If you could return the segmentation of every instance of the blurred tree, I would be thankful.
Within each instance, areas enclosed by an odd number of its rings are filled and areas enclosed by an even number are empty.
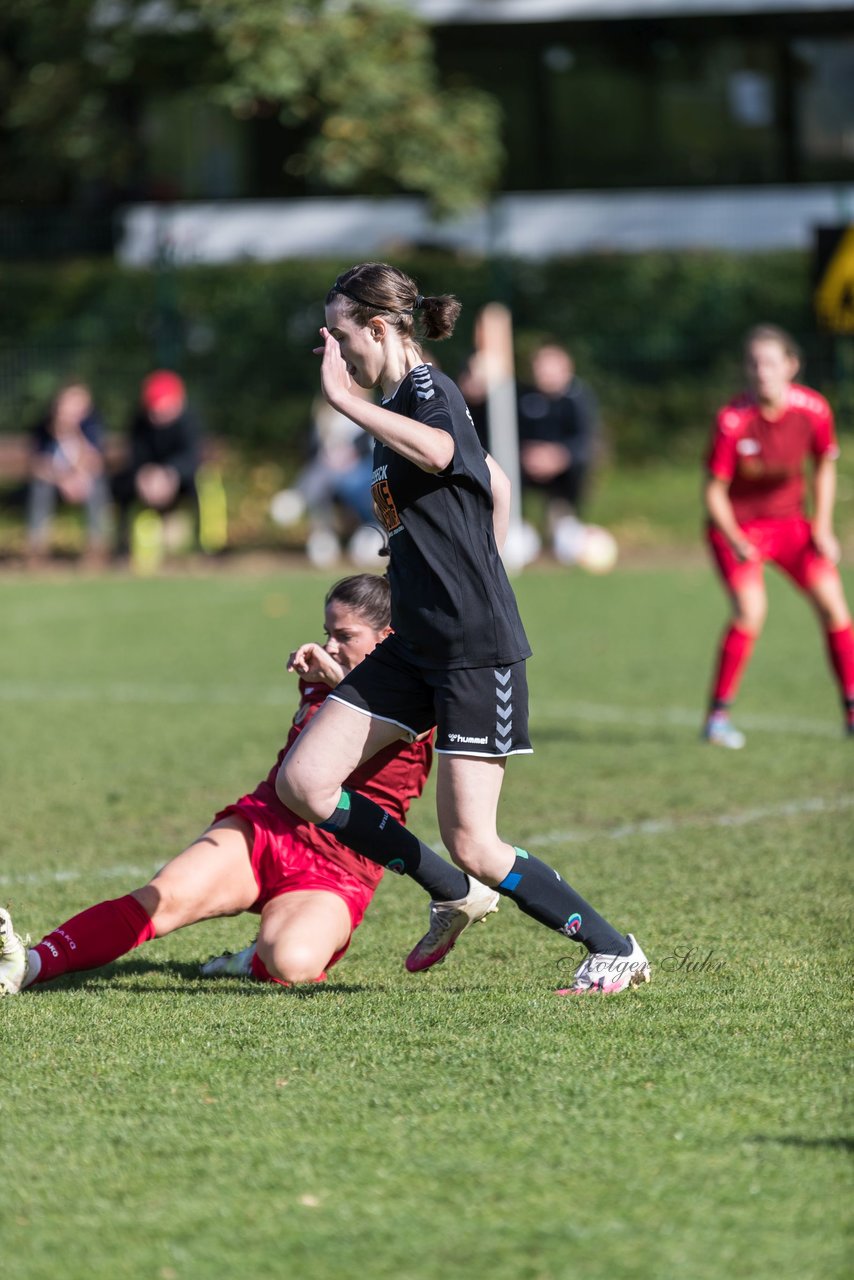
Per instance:
[[[0,200],[7,203],[107,202],[136,194],[143,165],[139,112],[147,94],[193,86],[228,105],[240,120],[276,112],[296,142],[285,166],[291,175],[328,188],[377,193],[402,190],[426,194],[439,214],[454,212],[483,199],[496,180],[501,164],[498,106],[489,95],[470,89],[440,86],[429,32],[421,20],[394,0],[162,0],[4,0],[0,10]]]

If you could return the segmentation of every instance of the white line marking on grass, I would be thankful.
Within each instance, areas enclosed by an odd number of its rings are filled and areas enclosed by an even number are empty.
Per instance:
[[[0,702],[121,704],[140,705],[220,705],[291,706],[296,690],[294,684],[264,689],[217,685],[205,686],[115,682],[105,684],[33,682],[0,680]],[[561,703],[534,698],[531,711],[552,722],[557,717],[588,722],[656,728],[665,725],[693,728],[698,736],[703,714],[696,708],[665,706],[649,709],[576,701]],[[782,717],[748,713],[736,716],[739,724],[753,731],[837,738],[842,732],[831,719],[822,720],[799,717]]]
[[[759,821],[789,817],[800,817],[815,813],[830,814],[854,809],[854,795],[829,798],[813,797],[731,813],[712,815],[697,814],[671,818],[650,819],[599,830],[594,828],[561,830],[531,835],[527,841],[532,847],[598,841],[617,841],[636,836],[658,835],[691,828],[729,828],[746,826]],[[80,869],[58,869],[15,876],[0,875],[0,888],[19,888],[73,882],[79,880],[137,879],[144,877],[146,883],[156,871],[160,863],[145,868],[128,864],[102,868]]]
[[[65,883],[88,879],[99,880],[108,879],[135,878],[135,884],[139,877],[145,877],[145,882],[151,879],[156,868],[151,866],[147,868],[129,865],[119,865],[105,868],[78,868],[60,869],[17,875],[0,875],[0,888],[19,887],[36,887],[45,885]]]
[[[181,685],[156,685],[128,683],[112,683],[103,685],[34,683],[3,681],[0,685],[0,702],[53,703],[59,702],[100,704],[167,705],[260,705],[265,706],[292,705],[296,691],[296,685],[279,689],[273,688],[267,690],[230,688],[219,685],[203,686]]]
[[[702,710],[680,707],[660,707],[653,709],[636,708],[576,701],[562,703],[533,699],[532,711],[552,720],[557,717],[564,717],[570,722],[574,719],[597,723],[626,724],[642,727],[659,727],[663,724],[695,728],[698,737],[703,717]],[[748,713],[735,716],[739,726],[761,732],[786,732],[801,735],[840,738],[843,731],[831,721],[799,717],[782,717]]]
[[[746,826],[760,821],[820,813],[838,813],[854,808],[854,794],[828,799],[813,797],[731,813],[712,815],[687,815],[679,817],[642,820],[599,831],[591,829],[560,830],[532,835],[528,839],[529,844],[550,846],[565,843],[576,843],[600,840],[617,841],[636,836],[658,835],[691,828],[729,828]]]

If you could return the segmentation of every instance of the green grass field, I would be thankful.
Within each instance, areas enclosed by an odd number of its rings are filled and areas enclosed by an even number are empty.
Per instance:
[[[800,598],[774,580],[769,625],[746,681],[737,719],[750,738],[743,753],[716,751],[697,742],[698,719],[724,603],[708,569],[621,571],[604,580],[542,569],[519,580],[518,593],[536,654],[529,667],[535,756],[511,762],[502,806],[505,835],[549,859],[616,923],[636,932],[655,966],[652,985],[614,999],[564,1000],[551,993],[571,975],[578,953],[506,905],[438,970],[414,978],[401,960],[426,923],[426,901],[412,884],[388,878],[347,956],[325,987],[290,991],[195,978],[197,961],[252,937],[252,918],[210,922],[150,944],[108,969],[1,1001],[3,1191],[0,1200],[3,1280],[196,1280],[230,1275],[346,1279],[635,1280],[845,1277],[851,1129],[846,1086],[850,856],[854,848],[854,743],[845,741],[816,626]],[[324,577],[274,576],[0,582],[0,796],[3,820],[0,896],[35,938],[89,903],[126,892],[198,833],[214,811],[264,775],[284,737],[295,700],[283,658],[296,641],[318,634]],[[416,831],[437,839],[431,795],[412,814]]]

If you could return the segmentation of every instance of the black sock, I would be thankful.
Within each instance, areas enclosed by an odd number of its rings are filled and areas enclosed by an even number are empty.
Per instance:
[[[517,847],[517,857],[512,869],[497,888],[498,892],[514,900],[518,907],[540,923],[582,943],[592,952],[624,956],[630,953],[631,947],[625,936],[620,933],[602,917],[548,865]]]
[[[462,871],[443,859],[377,804],[359,793],[343,790],[338,806],[329,819],[319,825],[346,846],[370,860],[401,875],[407,874],[437,901],[453,901],[465,897],[469,891],[468,877]]]

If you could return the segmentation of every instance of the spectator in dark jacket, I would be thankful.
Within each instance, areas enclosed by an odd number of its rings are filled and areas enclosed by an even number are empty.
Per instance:
[[[139,407],[131,423],[129,444],[130,454],[128,464],[113,480],[113,492],[118,510],[117,550],[123,554],[128,551],[130,511],[135,507],[167,513],[185,499],[192,503],[198,524],[198,501],[196,475],[200,460],[200,431],[194,415],[188,407],[184,382],[173,372],[161,370],[152,373],[143,381]]]
[[[574,362],[570,353],[557,343],[547,342],[536,349],[531,360],[532,385],[520,388],[518,407],[521,476],[524,487],[542,492],[547,499],[549,523],[567,515],[578,516],[583,503],[590,469],[595,453],[599,428],[597,402],[592,392],[575,374]]]
[[[105,523],[108,495],[103,455],[104,437],[103,425],[94,407],[91,392],[84,383],[71,382],[62,387],[56,395],[48,412],[33,430],[27,495],[28,555],[33,562],[46,555],[52,519],[58,502],[85,507],[87,516],[87,558],[101,558],[105,548]]]

